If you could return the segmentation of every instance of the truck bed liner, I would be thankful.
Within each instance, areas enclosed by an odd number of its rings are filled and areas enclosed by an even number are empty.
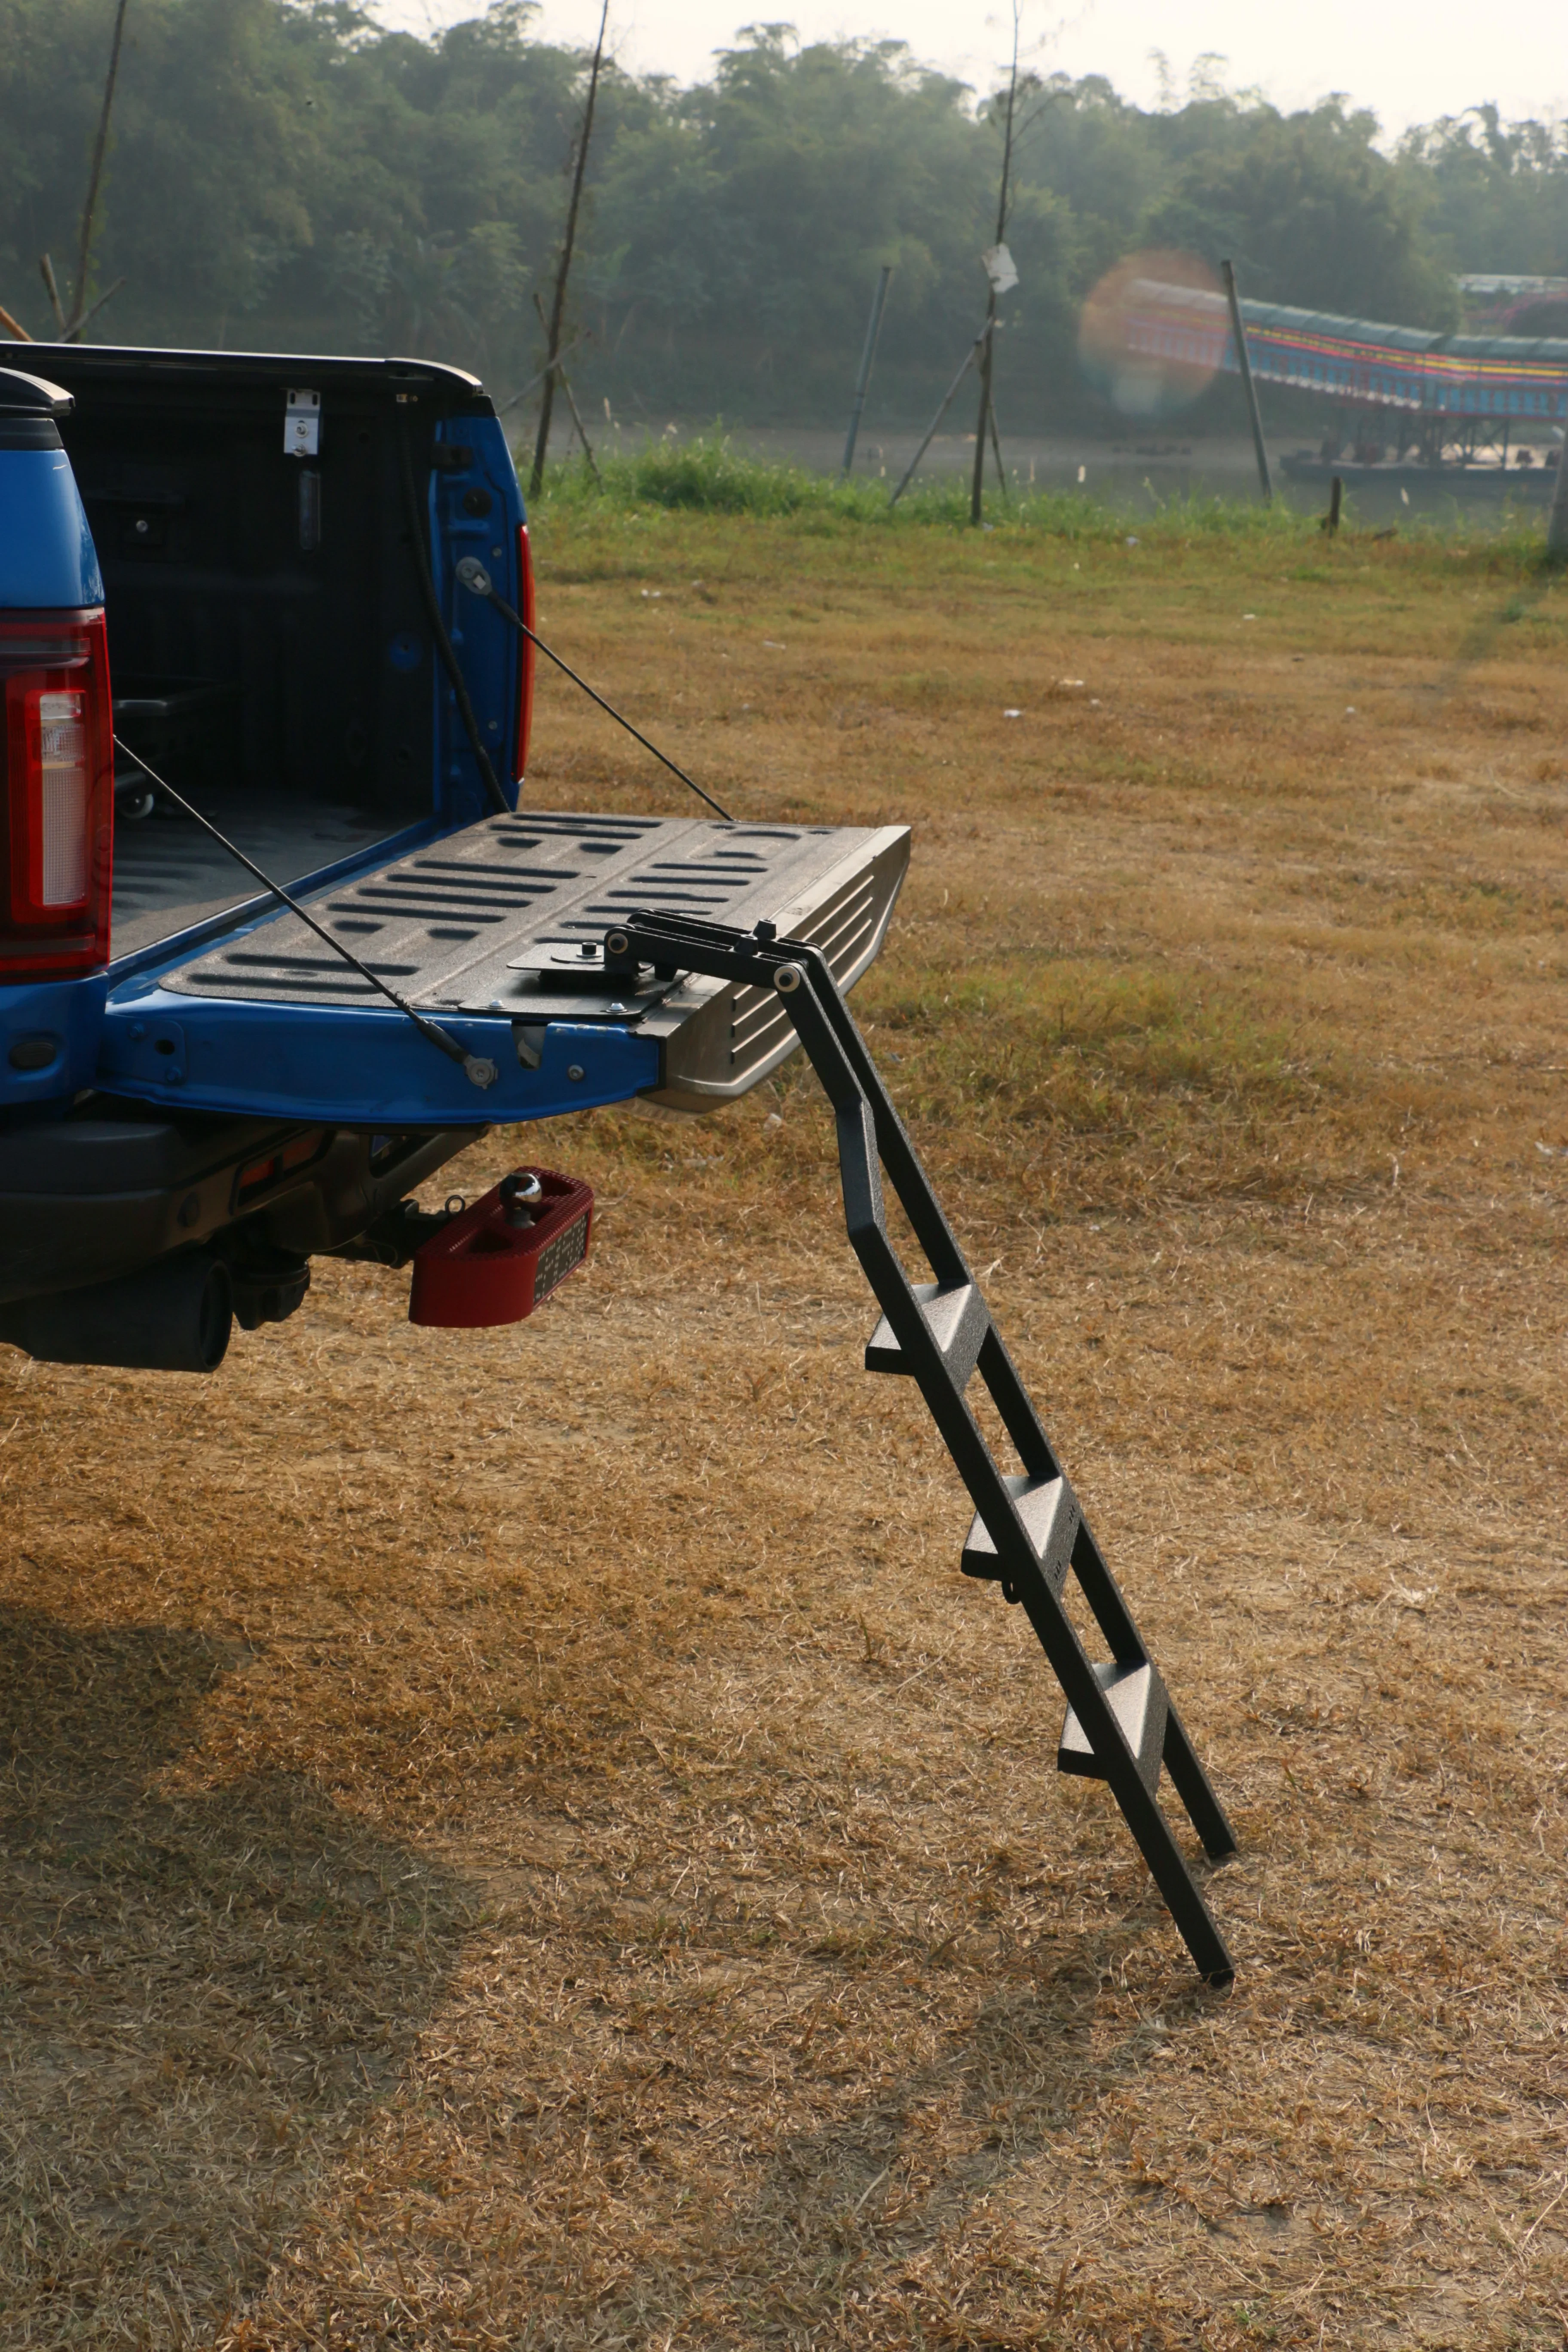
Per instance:
[[[258,883],[188,818],[161,810],[143,820],[116,824],[111,948],[118,960],[258,897]],[[286,886],[372,846],[388,832],[384,813],[309,803],[280,792],[274,795],[248,793],[230,805],[206,797],[204,811],[268,873]]]

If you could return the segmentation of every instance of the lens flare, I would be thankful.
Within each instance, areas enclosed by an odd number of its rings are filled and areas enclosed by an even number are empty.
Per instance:
[[[1084,374],[1120,414],[1147,420],[1172,415],[1188,406],[1206,388],[1215,372],[1211,353],[1215,305],[1223,316],[1225,299],[1215,273],[1199,257],[1181,250],[1149,249],[1128,256],[1102,278],[1086,300],[1080,318],[1078,350]]]

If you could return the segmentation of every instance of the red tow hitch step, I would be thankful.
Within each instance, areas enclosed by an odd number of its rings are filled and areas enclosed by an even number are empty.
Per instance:
[[[510,1324],[526,1318],[588,1256],[594,1196],[588,1184],[542,1169],[519,1168],[423,1243],[413,1256],[409,1318],[413,1323],[447,1328],[475,1328]]]

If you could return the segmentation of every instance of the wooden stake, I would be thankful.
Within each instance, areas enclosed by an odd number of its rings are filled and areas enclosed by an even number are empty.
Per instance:
[[[1321,527],[1330,537],[1337,534],[1340,521],[1342,496],[1342,479],[1336,474],[1331,478],[1330,505],[1328,514],[1321,519]]]
[[[31,342],[33,339],[26,329],[4,306],[0,304],[0,324],[17,342]]]
[[[1556,479],[1548,521],[1546,551],[1549,561],[1558,564],[1568,561],[1568,440],[1559,453]]]
[[[574,169],[573,182],[547,334],[547,369],[542,394],[541,416],[529,491],[530,499],[537,497],[542,482],[547,449],[565,301],[607,24],[608,0],[603,0],[602,13]]]

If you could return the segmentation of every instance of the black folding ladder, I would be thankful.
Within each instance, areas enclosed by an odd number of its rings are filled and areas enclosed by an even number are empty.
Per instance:
[[[913,1376],[976,1511],[961,1560],[965,1573],[1000,1582],[1006,1600],[1021,1602],[1064,1692],[1069,1708],[1057,1759],[1060,1769],[1107,1780],[1202,1977],[1221,1985],[1235,1974],[1227,1949],[1155,1798],[1163,1765],[1210,1859],[1220,1860],[1237,1851],[1233,1832],[1103,1558],[821,951],[759,924],[753,933],[672,914],[637,913],[605,935],[605,971],[629,975],[641,964],[776,991],[834,1108],[848,1236],[883,1313],[865,1354],[868,1370]],[[911,1285],[887,1234],[881,1177],[885,1169],[936,1280]],[[999,1469],[965,1398],[978,1371],[1024,1468],[1021,1477]],[[1109,1664],[1089,1661],[1061,1601],[1069,1568],[1111,1654]]]

